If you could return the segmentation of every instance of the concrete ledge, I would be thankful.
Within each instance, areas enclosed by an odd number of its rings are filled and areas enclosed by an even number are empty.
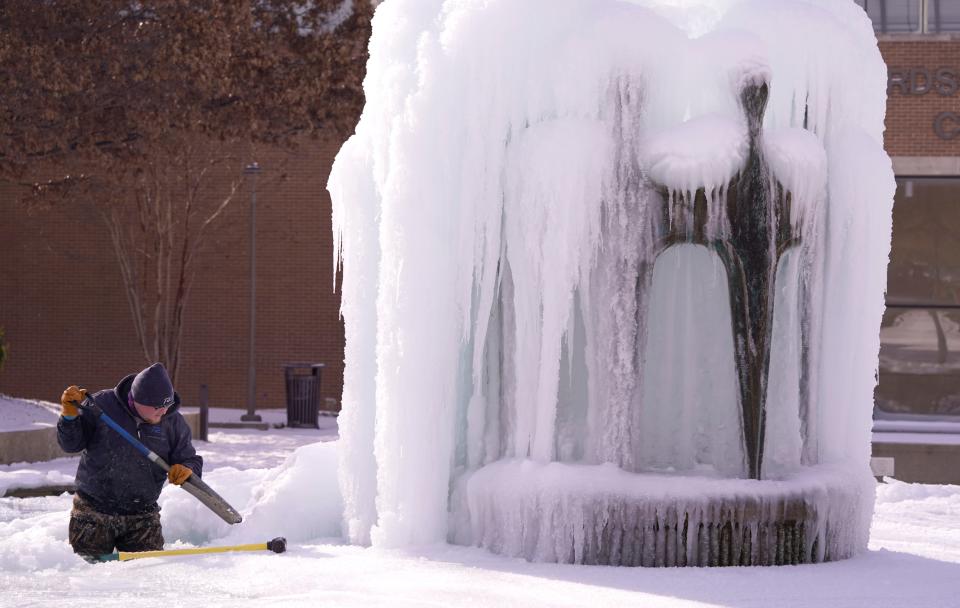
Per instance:
[[[955,176],[960,175],[960,157],[955,156],[923,157],[894,156],[892,160],[894,172],[899,177],[947,176]]]
[[[57,431],[56,427],[19,431],[12,431],[0,433],[0,464],[10,464],[20,462],[37,462],[50,460],[68,455],[60,449],[57,443]]]
[[[22,462],[40,462],[68,456],[57,444],[57,430],[55,426],[47,428],[19,431],[12,431],[0,433],[0,465]],[[183,415],[191,429],[193,437],[199,437],[199,413],[185,413]]]
[[[75,485],[71,484],[69,485],[50,485],[27,488],[12,488],[7,490],[3,497],[25,498],[30,498],[46,496],[58,496],[66,492],[71,494],[75,493],[76,489]]]
[[[873,442],[873,456],[893,458],[895,463],[895,479],[906,482],[940,484],[960,484],[960,444],[953,445],[945,444],[891,443]]]
[[[960,40],[960,34],[954,33],[918,33],[877,33],[877,40],[880,42],[922,42],[926,43],[947,42]]]
[[[208,422],[208,428],[246,429],[250,429],[266,431],[269,430],[270,425],[265,422]]]

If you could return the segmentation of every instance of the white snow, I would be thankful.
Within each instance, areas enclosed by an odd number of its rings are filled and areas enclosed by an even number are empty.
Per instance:
[[[0,394],[0,431],[20,431],[56,427],[61,405],[45,401],[20,399]]]
[[[849,560],[825,564],[768,568],[678,569],[618,568],[529,563],[523,560],[496,556],[479,549],[440,544],[405,551],[347,546],[338,539],[340,521],[334,455],[342,441],[305,447],[294,453],[292,461],[269,469],[215,469],[205,476],[214,488],[242,505],[247,520],[228,534],[186,494],[173,488],[163,491],[163,522],[170,547],[262,542],[285,533],[290,541],[286,554],[258,553],[193,556],[90,565],[73,555],[66,541],[70,496],[24,499],[0,498],[0,604],[21,607],[72,606],[79,608],[202,606],[218,607],[271,606],[527,606],[531,607],[633,605],[676,608],[711,606],[881,608],[954,605],[960,568],[960,487],[905,484],[891,480],[878,486],[870,551]],[[308,470],[313,483],[303,483],[295,469]],[[246,461],[254,466],[257,455],[250,451]],[[239,459],[243,450],[233,443]]]
[[[80,457],[66,457],[43,462],[29,463],[17,463],[5,465],[0,465],[0,496],[4,495],[10,489],[25,489],[51,485],[56,486],[68,485],[73,483],[74,478]],[[2,434],[0,434],[0,441],[4,440]]]
[[[244,512],[245,522],[231,529],[184,492],[168,486],[161,495],[162,519],[169,548],[263,542],[284,534],[289,539],[287,554],[241,553],[193,556],[90,565],[73,555],[66,540],[71,496],[0,500],[0,604],[21,607],[72,606],[79,608],[202,606],[218,607],[273,606],[532,606],[636,605],[676,608],[711,606],[879,608],[952,605],[960,564],[960,487],[907,484],[891,480],[877,486],[870,552],[836,563],[776,568],[666,569],[621,568],[540,564],[490,554],[484,550],[439,544],[401,551],[345,546],[340,538],[341,502],[335,461],[345,442],[313,443],[318,439],[332,439],[331,430],[285,429],[258,430],[226,429],[212,432],[210,443],[196,442],[206,462],[205,480]],[[78,459],[0,467],[0,486],[25,474],[48,472],[71,478]],[[214,416],[225,421],[239,415],[235,409]],[[611,466],[607,476],[627,475]]]
[[[723,115],[711,114],[691,119],[676,127],[652,133],[645,144],[643,163],[652,179],[674,191],[691,194],[704,184],[717,188],[726,183],[739,171],[747,155],[747,136],[746,127],[742,122]]]

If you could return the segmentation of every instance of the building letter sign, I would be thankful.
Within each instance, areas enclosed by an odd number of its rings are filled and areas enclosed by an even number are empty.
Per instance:
[[[925,68],[913,68],[907,69],[891,68],[888,73],[888,85],[887,90],[888,96],[898,92],[903,95],[923,96],[932,91],[943,97],[953,97],[960,89],[960,74],[951,68],[941,67],[934,70],[929,70]],[[945,111],[937,114],[933,122],[933,130],[937,137],[944,140],[950,140],[960,137],[960,113],[951,111]]]

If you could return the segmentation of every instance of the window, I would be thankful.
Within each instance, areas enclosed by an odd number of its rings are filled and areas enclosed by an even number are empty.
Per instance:
[[[923,0],[855,0],[864,9],[873,22],[875,31],[879,33],[918,33],[922,31],[921,21]]]
[[[937,33],[944,32],[960,32],[960,0],[928,0],[928,8],[927,12],[928,22],[928,31]]]
[[[939,33],[960,32],[960,0],[856,0],[854,2],[864,9],[873,22],[875,31],[879,33]]]
[[[876,418],[892,418],[917,415],[943,417],[960,416],[960,178],[898,178],[893,213],[893,241],[888,274],[887,310],[882,321],[879,381],[875,396]]]

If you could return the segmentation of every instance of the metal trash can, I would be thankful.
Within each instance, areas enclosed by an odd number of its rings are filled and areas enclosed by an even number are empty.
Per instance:
[[[317,363],[290,363],[284,365],[287,403],[287,425],[291,427],[308,427],[319,428],[318,418],[320,403],[321,381],[321,373],[325,365]]]

